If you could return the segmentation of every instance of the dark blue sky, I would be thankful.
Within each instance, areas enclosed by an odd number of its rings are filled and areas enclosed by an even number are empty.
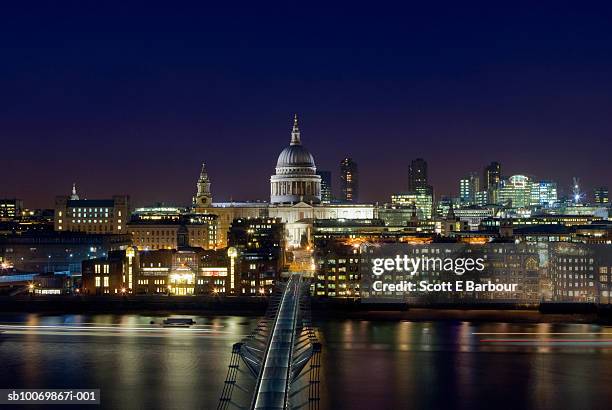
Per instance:
[[[339,160],[350,155],[360,164],[362,200],[385,201],[392,192],[406,189],[408,161],[418,156],[428,159],[431,180],[438,194],[457,192],[458,178],[495,160],[502,162],[504,174],[525,173],[558,181],[562,189],[569,186],[572,176],[579,176],[587,188],[611,183],[612,89],[612,9],[592,6],[509,2],[437,3],[433,5],[370,3],[366,6],[299,3],[272,6],[234,3],[224,10],[203,2],[184,4],[143,2],[124,5],[107,2],[46,2],[38,4],[28,2],[22,7],[4,4],[0,16],[0,134],[3,168],[0,179],[0,196],[18,196],[31,207],[51,206],[54,195],[67,193],[75,180],[82,195],[93,198],[128,192],[137,205],[159,201],[187,203],[194,191],[201,161],[207,161],[216,200],[269,197],[269,178],[281,149],[288,144],[292,112],[300,113],[304,145],[314,154],[319,169],[332,169],[337,186]]]

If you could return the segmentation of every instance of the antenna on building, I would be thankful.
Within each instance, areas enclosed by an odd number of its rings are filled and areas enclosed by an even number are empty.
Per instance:
[[[580,182],[579,178],[575,177],[573,179],[573,185],[572,189],[573,193],[573,201],[577,204],[579,203],[583,196],[583,195],[580,191]]]

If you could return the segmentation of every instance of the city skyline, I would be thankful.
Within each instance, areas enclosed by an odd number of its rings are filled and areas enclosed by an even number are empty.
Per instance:
[[[153,4],[145,11],[127,4],[120,14],[110,7],[41,6],[37,16],[15,4],[6,7],[7,21],[2,25],[4,62],[0,78],[5,104],[0,113],[0,130],[7,168],[15,171],[1,180],[0,195],[21,197],[32,207],[49,207],[53,197],[75,182],[89,197],[104,197],[119,192],[129,193],[136,203],[189,201],[201,162],[208,164],[216,198],[265,199],[275,154],[285,143],[291,115],[297,111],[302,119],[303,136],[320,169],[331,170],[337,188],[339,160],[349,156],[360,166],[360,199],[365,202],[386,201],[392,193],[406,189],[406,168],[411,160],[422,156],[430,165],[430,182],[439,194],[455,194],[457,179],[496,160],[504,165],[505,174],[528,173],[569,188],[573,177],[579,176],[587,192],[600,185],[610,185],[612,174],[607,157],[612,129],[609,119],[612,59],[609,51],[612,38],[609,7],[588,11],[559,6],[553,10],[543,5],[506,9],[483,5],[472,10],[448,5],[443,13],[424,5],[411,8],[406,19],[403,13],[327,7],[325,15],[313,9],[233,10],[196,6],[171,12]]]
[[[0,360],[4,365],[0,404],[95,405],[102,409],[420,409],[601,409],[612,401],[612,166],[612,4],[517,2],[290,3],[248,2],[33,1],[4,3],[0,17],[0,160],[3,166],[0,187]]]
[[[132,198],[133,204],[137,206],[145,206],[160,203],[181,206],[190,206],[194,193],[197,189],[197,177],[193,176],[187,185],[183,180],[180,186],[189,185],[190,192],[178,198],[160,199],[161,198],[170,198],[162,190],[157,197],[141,198]],[[410,192],[410,168],[415,161],[426,161],[426,167],[430,167],[432,174],[436,175],[435,169],[431,169],[428,159],[419,157],[407,160],[404,175],[398,175],[398,178],[389,178],[397,184],[395,189],[390,185],[390,193],[388,197],[369,200],[358,200],[363,203],[383,203],[390,202],[392,194]],[[330,172],[332,179],[332,196],[341,200],[343,195],[341,186],[342,182],[341,173],[342,164],[349,156],[336,163],[336,170],[332,167],[321,167],[317,165],[317,171]],[[450,183],[446,182],[445,186],[450,186],[450,192],[440,192],[436,184],[429,183],[434,189],[434,194],[436,199],[443,197],[461,198],[460,183],[464,175],[458,177]],[[213,186],[211,190],[216,202],[241,201],[269,201],[269,192],[257,197],[248,198],[231,196],[227,197],[216,195],[214,176],[213,175],[208,183]],[[98,190],[88,191],[83,189],[91,175],[81,180],[86,183],[72,182],[71,187],[75,190],[75,183],[79,188],[79,192],[84,193],[86,197],[91,199],[116,194],[116,191],[107,191],[103,193]],[[49,200],[42,199],[43,206],[30,206],[28,196],[17,194],[5,194],[4,197],[8,198],[12,197],[21,199],[31,208],[48,208],[53,205],[52,201],[55,196],[66,194],[67,190],[54,194]],[[580,199],[590,203],[594,196],[594,190],[607,184],[588,183],[583,185],[581,180],[581,192],[585,195]],[[565,184],[550,178],[558,184],[559,196],[565,196],[572,197],[571,192],[574,180]],[[505,172],[506,166],[500,177],[505,178],[515,175],[526,175],[537,180],[549,180],[527,171]],[[471,167],[477,171],[470,171],[465,174],[475,175],[484,182],[484,177],[478,175],[486,172],[489,163],[484,163],[480,168]],[[223,187],[219,187],[221,192],[228,191]],[[130,192],[120,192],[124,194],[131,196]],[[207,164],[207,161],[203,161],[198,165]],[[360,191],[363,189],[361,184],[358,184]],[[44,205],[44,201],[49,202],[48,206]],[[72,181],[80,181],[77,177]]]

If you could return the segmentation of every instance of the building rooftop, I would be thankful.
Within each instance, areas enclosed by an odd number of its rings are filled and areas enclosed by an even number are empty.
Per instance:
[[[67,200],[67,207],[114,207],[114,199],[96,199],[92,200],[82,199],[84,200],[78,199],[80,200]]]

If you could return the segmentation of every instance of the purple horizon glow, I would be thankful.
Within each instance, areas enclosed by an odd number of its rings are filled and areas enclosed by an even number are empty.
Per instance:
[[[335,192],[339,189],[339,161],[349,155],[359,164],[361,201],[389,201],[391,193],[407,190],[407,167],[412,158],[425,157],[436,194],[457,195],[459,179],[471,171],[480,173],[490,161],[500,161],[504,175],[525,174],[558,182],[560,191],[570,195],[573,176],[579,177],[588,196],[594,187],[611,183],[612,43],[611,10],[539,5],[509,9],[484,3],[471,9],[451,4],[442,11],[424,5],[389,10],[331,7],[323,13],[315,9],[256,8],[222,9],[197,4],[171,10],[153,3],[144,10],[137,6],[40,5],[34,12],[19,5],[8,5],[0,25],[2,51],[0,129],[3,165],[0,196],[23,198],[27,207],[52,207],[54,195],[68,194],[74,181],[83,197],[100,198],[129,193],[135,206],[154,203],[189,204],[202,162],[206,161],[215,200],[269,199],[269,179],[281,150],[289,143],[292,114],[299,113],[303,143],[314,156],[318,169],[332,171]]]

